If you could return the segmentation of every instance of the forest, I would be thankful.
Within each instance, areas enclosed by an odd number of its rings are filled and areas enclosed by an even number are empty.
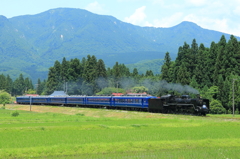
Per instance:
[[[0,87],[1,93],[5,92],[13,96],[36,93],[42,95],[48,95],[57,90],[63,90],[70,95],[111,95],[111,93],[123,93],[132,92],[139,93],[146,92],[157,97],[166,94],[173,94],[177,95],[188,94],[195,98],[198,93],[204,98],[210,99],[211,103],[211,113],[232,113],[233,109],[233,98],[234,96],[235,110],[237,114],[240,107],[240,72],[239,68],[240,62],[240,42],[232,35],[228,41],[223,34],[218,43],[212,42],[209,48],[202,44],[198,45],[195,38],[190,45],[185,42],[178,50],[178,54],[176,60],[172,62],[169,51],[165,54],[164,63],[160,69],[162,74],[154,74],[151,70],[147,70],[145,74],[139,74],[135,67],[132,71],[123,64],[116,63],[112,68],[106,68],[104,61],[102,59],[98,59],[93,55],[89,55],[80,59],[77,58],[68,60],[64,57],[61,62],[55,61],[54,65],[49,68],[48,79],[41,81],[39,78],[37,84],[33,85],[31,79],[25,78],[20,74],[18,78],[13,81],[9,75],[0,75]]]

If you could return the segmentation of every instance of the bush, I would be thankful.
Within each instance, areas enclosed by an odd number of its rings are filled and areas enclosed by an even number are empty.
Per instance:
[[[11,103],[11,95],[8,93],[4,91],[0,91],[0,104],[5,104],[3,105]]]
[[[14,111],[14,113],[13,111],[11,115],[15,117],[19,116],[19,112],[18,111]]]
[[[212,102],[210,104],[210,113],[213,114],[224,114],[226,111],[224,107],[222,105],[218,100],[212,100]]]

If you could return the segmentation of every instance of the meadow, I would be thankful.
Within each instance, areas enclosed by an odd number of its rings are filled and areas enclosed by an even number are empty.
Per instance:
[[[174,115],[143,112],[99,109],[58,107],[48,106],[32,106],[32,111],[29,111],[29,106],[17,105],[7,105],[4,109],[0,109],[0,158],[97,158],[174,158],[178,159],[203,158],[229,158],[239,158],[240,152],[240,116],[236,114],[234,118],[230,115],[208,115],[205,117],[185,115]],[[15,116],[16,112],[20,115]]]

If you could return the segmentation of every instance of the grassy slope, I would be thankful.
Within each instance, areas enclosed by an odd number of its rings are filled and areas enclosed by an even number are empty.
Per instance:
[[[8,105],[6,110],[0,109],[0,135],[2,139],[0,143],[0,158],[11,158],[20,157],[27,158],[32,157],[65,158],[80,158],[120,158],[124,157],[129,158],[200,158],[237,158],[240,147],[239,123],[240,117],[238,116],[234,118],[230,116],[212,116],[203,117],[175,115],[159,114],[155,114],[144,112],[135,112],[111,110],[100,109],[74,108],[43,106],[32,106],[32,112],[29,112],[29,106]],[[12,117],[11,114],[17,108],[21,114],[17,117]]]

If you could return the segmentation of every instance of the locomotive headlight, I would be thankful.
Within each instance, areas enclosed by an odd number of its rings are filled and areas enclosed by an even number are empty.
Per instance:
[[[203,109],[207,109],[207,106],[205,105],[202,106]]]

